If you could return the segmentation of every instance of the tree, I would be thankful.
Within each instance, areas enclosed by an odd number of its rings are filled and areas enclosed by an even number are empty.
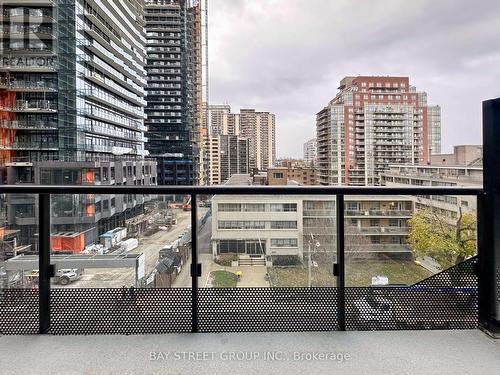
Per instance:
[[[362,259],[373,257],[373,253],[370,251],[373,249],[373,245],[370,240],[369,236],[362,234],[359,228],[355,225],[348,224],[346,219],[344,230],[344,241],[345,257],[347,260]]]
[[[409,221],[410,228],[409,241],[416,255],[421,257],[426,256],[432,257],[445,268],[452,266],[474,255],[477,251],[476,236],[476,216],[469,213],[463,213],[460,207],[458,218],[454,222],[443,216],[431,209],[421,210],[415,213]]]

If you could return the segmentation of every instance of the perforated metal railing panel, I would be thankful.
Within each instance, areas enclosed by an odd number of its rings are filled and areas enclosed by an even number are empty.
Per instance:
[[[349,287],[345,289],[345,317],[347,330],[436,329],[477,329],[478,323],[476,257],[464,262],[411,286],[405,287]],[[178,332],[192,332],[192,288],[138,289],[93,289],[55,288],[51,291],[51,334],[156,334]],[[338,331],[338,289],[334,287],[312,288],[198,288],[198,326],[200,332],[289,331]],[[38,332],[38,291],[31,289],[0,289],[0,334],[34,334]]]
[[[38,290],[34,289],[0,289],[0,334],[34,334],[38,333],[39,327],[39,305]]]
[[[360,288],[352,287],[346,288],[345,294],[346,302],[346,330],[385,330],[408,329],[473,329],[478,327],[478,302],[476,264],[478,259],[474,257],[466,261],[408,287],[364,287]]]
[[[477,256],[475,256],[470,258],[428,278],[422,280],[414,284],[414,286],[423,285],[431,287],[444,287],[448,286],[470,288],[477,288],[478,284],[477,267]]]
[[[333,287],[325,288],[202,288],[198,290],[199,326],[199,332],[251,332],[294,331],[331,331],[338,330],[337,311],[337,288]]]
[[[191,288],[138,288],[132,291],[128,289],[95,289],[52,289],[51,294],[51,327],[50,332],[54,334],[154,334],[184,332],[191,332]]]

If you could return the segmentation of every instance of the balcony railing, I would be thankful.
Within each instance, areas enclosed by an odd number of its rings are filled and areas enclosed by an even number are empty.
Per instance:
[[[371,244],[358,246],[352,249],[346,249],[345,253],[356,253],[362,255],[362,254],[377,253],[411,253],[412,251],[411,247],[407,244]]]
[[[28,262],[23,269],[38,269],[38,290],[14,289],[3,290],[0,300],[1,333],[135,333],[192,332],[299,330],[422,329],[429,328],[476,328],[478,323],[478,297],[476,263],[481,264],[483,237],[483,190],[478,188],[434,187],[425,188],[405,187],[390,188],[376,187],[218,186],[47,186],[26,185],[0,186],[0,194],[31,194],[38,197],[38,257],[20,257],[18,262]],[[190,196],[191,218],[191,233],[199,233],[198,198],[204,196],[305,196],[326,196],[335,201],[335,210],[325,210],[336,217],[336,225],[321,233],[321,242],[309,267],[324,254],[324,246],[335,245],[336,254],[328,275],[336,280],[332,286],[310,287],[279,287],[279,277],[273,274],[269,275],[273,287],[204,288],[198,280],[202,273],[197,235],[191,236],[190,288],[138,288],[126,299],[122,288],[51,288],[50,280],[53,275],[52,262],[60,268],[77,268],[69,265],[78,261],[82,268],[95,267],[95,262],[118,262],[137,266],[139,254],[117,255],[81,255],[73,258],[62,255],[51,255],[51,196],[60,194],[135,195],[145,194]],[[346,257],[364,256],[369,253],[410,253],[406,245],[392,244],[359,244],[353,247],[351,230],[345,231],[345,212],[344,196],[377,195],[472,195],[478,198],[478,258],[471,258],[440,274],[410,285],[378,287],[353,287],[346,285]],[[254,251],[259,251],[259,231],[255,231],[246,240]],[[374,320],[359,321],[360,316],[373,313],[374,309],[385,315]],[[377,233],[407,230],[407,228],[376,228]],[[20,320],[8,314],[15,310],[23,313],[24,319]],[[373,306],[381,303],[389,308],[385,313]],[[254,262],[264,262],[265,258],[259,256]],[[307,244],[303,249],[307,258]]]
[[[0,143],[0,149],[13,150],[32,150],[43,149],[58,150],[59,146],[58,142],[20,142],[14,141],[16,142]]]
[[[57,112],[58,107],[56,102],[51,101],[47,100],[30,100],[28,101],[18,101],[15,105],[11,106],[1,106],[0,109],[3,110],[17,112]]]
[[[388,216],[395,217],[393,216],[400,217],[410,217],[413,211],[407,210],[347,210],[345,216],[348,217],[365,217],[384,216],[382,217]]]
[[[409,227],[387,227],[377,226],[373,226],[371,227],[362,227],[358,228],[359,232],[359,234],[385,234],[389,235],[394,234],[405,234],[409,233]]]
[[[0,128],[13,129],[39,130],[57,130],[57,122],[45,121],[29,121],[7,120],[0,120]]]
[[[43,80],[39,81],[15,80],[10,80],[4,79],[6,80],[0,80],[0,88],[12,89],[20,91],[25,91],[48,92],[53,92],[57,91],[57,83],[52,81]]]

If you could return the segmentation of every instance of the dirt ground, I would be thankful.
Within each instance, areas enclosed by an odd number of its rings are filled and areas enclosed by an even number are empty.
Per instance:
[[[186,212],[181,210],[177,210],[177,215],[178,223],[169,231],[160,231],[148,237],[143,237],[139,238],[139,246],[129,253],[134,254],[145,253],[145,274],[147,275],[156,267],[158,260],[158,254],[161,248],[166,245],[177,239],[179,235],[186,231],[190,223],[190,212]],[[93,268],[91,269],[86,269],[84,275],[78,280],[65,287],[68,288],[101,288],[105,287],[109,288],[135,285],[135,270],[132,268]],[[55,283],[54,287],[62,287]]]

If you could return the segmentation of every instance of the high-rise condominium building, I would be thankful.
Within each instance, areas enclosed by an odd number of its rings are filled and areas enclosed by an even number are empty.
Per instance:
[[[206,133],[204,139],[205,139],[204,143],[206,147],[205,152],[205,167],[207,175],[208,185],[218,185],[221,183],[220,162],[219,135],[228,134],[227,121],[231,110],[229,105],[225,104],[207,105],[206,101],[203,104],[203,127]]]
[[[307,165],[311,166],[315,165],[317,156],[317,142],[316,138],[313,138],[304,143],[303,149],[304,157],[304,161]]]
[[[147,49],[147,63],[146,67],[148,80],[147,95],[146,121],[148,142],[146,146],[152,156],[156,158],[158,165],[158,183],[164,185],[179,185],[204,184],[202,131],[202,69],[201,46],[201,6],[199,1],[179,0],[147,0],[145,4]]]
[[[221,105],[209,105],[208,110],[208,123],[205,125],[211,135],[215,136],[223,134],[235,134],[228,131],[228,119],[231,112],[230,106],[226,104]]]
[[[215,180],[212,176],[212,181],[218,180],[222,183],[235,173],[245,173],[255,168],[263,170],[274,166],[276,158],[275,143],[275,115],[268,112],[257,112],[253,109],[243,109],[238,113],[231,113],[230,105],[209,105],[208,111],[208,121],[205,126],[209,131],[212,138],[224,136],[219,141],[220,154],[215,161],[213,152],[208,151],[208,157],[212,159],[208,164],[211,170],[208,174],[213,176],[213,171],[218,170],[221,175]],[[205,144],[215,144],[213,140],[207,140]],[[210,167],[216,164],[219,165],[219,169]]]
[[[233,174],[246,174],[250,172],[249,159],[250,143],[249,139],[233,135],[218,135],[220,146],[220,175],[221,183],[223,183],[229,179]]]
[[[240,135],[240,114],[238,113],[229,113],[225,119],[223,123],[223,128],[222,134],[239,135]]]
[[[262,170],[274,166],[276,158],[275,141],[275,115],[268,112],[258,112],[254,109],[241,109],[239,113],[231,113],[230,105],[209,105],[210,121],[209,128],[212,135],[236,135],[249,140],[250,144],[250,169],[255,168]]]
[[[1,8],[0,113],[0,148],[2,183],[37,183],[50,185],[79,184],[156,184],[156,163],[145,159],[144,117],[146,76],[144,68],[145,60],[145,36],[142,0],[123,1],[103,0],[97,3],[85,0],[65,1],[39,0],[24,1],[4,0]],[[141,212],[145,198],[141,196],[84,196],[63,195],[52,197],[52,223],[54,231],[73,231],[85,233],[86,241],[94,240],[98,233],[124,224],[126,219]],[[35,241],[35,197],[10,194],[7,201],[8,221],[21,229],[20,241]]]
[[[219,135],[215,136],[207,136],[207,145],[209,164],[209,185],[215,185],[222,184],[235,174],[246,174],[250,172],[249,163],[249,140],[235,135]]]
[[[208,106],[208,123],[205,124],[205,126],[208,130],[209,134],[213,136],[222,135],[240,135],[240,113],[231,113],[231,109],[230,105],[226,104],[212,104]]]
[[[409,77],[393,77],[360,76],[346,77],[341,81],[337,95],[316,115],[319,180],[322,185],[353,185],[358,186],[379,184],[379,174],[387,168],[388,164],[419,164],[429,162],[431,154],[440,149],[440,109],[436,106],[432,107],[427,104],[427,93],[418,92],[415,87],[409,85]]]
[[[427,109],[428,125],[429,147],[429,153],[432,157],[432,155],[441,154],[441,110],[440,106],[428,106]]]
[[[220,168],[220,146],[219,137],[215,136],[207,135],[205,139],[205,147],[207,151],[207,159],[208,185],[218,185],[221,183]]]
[[[253,109],[240,109],[239,122],[235,119],[235,129],[240,129],[236,133],[243,137],[248,138],[250,142],[250,169],[256,168],[260,170],[265,170],[270,167],[274,166],[276,158],[275,137],[275,115],[268,112],[258,112]]]

